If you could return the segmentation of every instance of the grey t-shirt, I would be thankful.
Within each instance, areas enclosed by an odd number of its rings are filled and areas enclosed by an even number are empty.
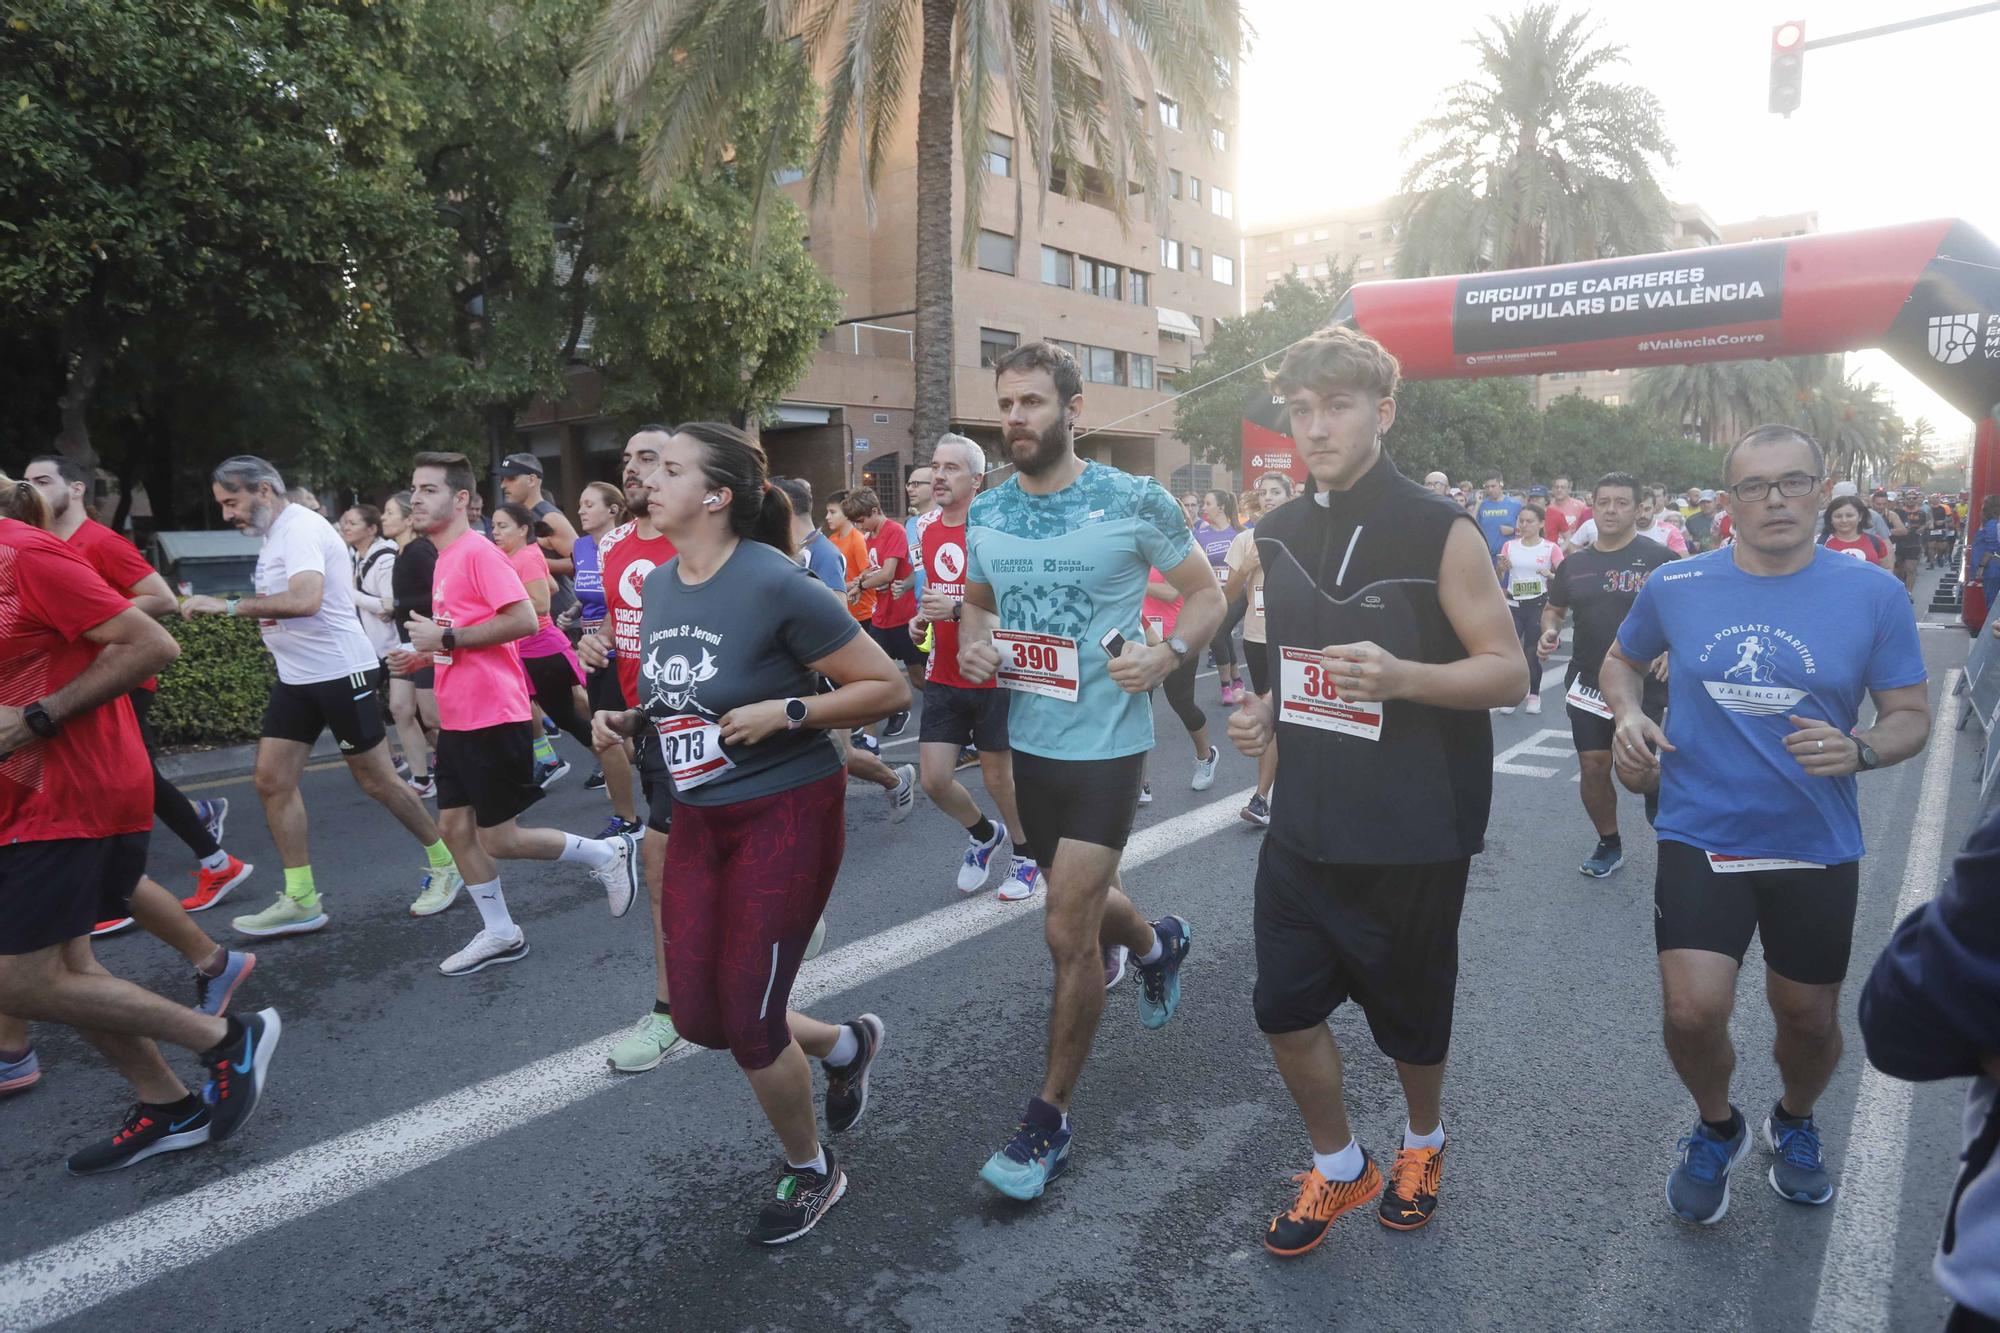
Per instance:
[[[675,557],[645,578],[641,625],[640,706],[660,730],[669,769],[676,772],[675,799],[696,806],[726,805],[786,791],[840,770],[843,760],[825,732],[814,729],[780,731],[754,745],[722,748],[720,757],[734,766],[704,775],[703,765],[717,764],[718,736],[706,726],[740,705],[818,694],[818,676],[806,665],[839,649],[860,631],[843,599],[771,546],[746,539],[704,584],[682,584]]]

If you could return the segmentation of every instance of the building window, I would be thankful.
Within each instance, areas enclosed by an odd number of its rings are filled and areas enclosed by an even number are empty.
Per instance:
[[[1019,346],[1019,335],[1014,332],[981,327],[980,332],[980,358],[979,363],[982,368],[991,368],[1003,355]]]
[[[1204,329],[1204,318],[1199,315],[1191,315],[1190,319],[1195,326],[1197,338],[1205,336]]]
[[[1198,494],[1211,488],[1215,481],[1213,465],[1202,463],[1188,463],[1177,468],[1172,472],[1169,489],[1175,497],[1191,493]]]
[[[1059,340],[1051,340],[1053,345],[1065,351],[1072,359],[1081,365],[1081,348],[1074,342]]]
[[[1373,260],[1363,260],[1357,266],[1357,272],[1365,273],[1374,271],[1375,263]]]
[[[1161,123],[1164,127],[1177,130],[1181,127],[1180,108],[1177,102],[1161,94],[1158,98],[1158,104]]]
[[[1211,128],[1211,139],[1216,152],[1226,152],[1228,148],[1228,137],[1226,131],[1219,127]]]
[[[1187,249],[1187,271],[1199,273],[1203,270],[1203,255],[1200,247],[1189,245]]]
[[[1327,229],[1323,228],[1313,230],[1312,239],[1319,241],[1326,241],[1329,237],[1329,233]]]
[[[1143,389],[1152,389],[1156,388],[1154,373],[1154,358],[1149,355],[1135,353],[1129,357],[1131,387]]]
[[[1313,276],[1322,278],[1330,276],[1330,262],[1321,262],[1314,265],[1312,271]]]
[[[1188,179],[1188,197],[1190,201],[1199,204],[1202,200],[1202,184],[1198,177],[1190,175]]]
[[[1218,282],[1234,286],[1234,258],[1219,254],[1211,254],[1212,277]]]
[[[1299,231],[1292,234],[1292,245],[1302,245],[1308,243],[1310,238],[1307,232],[1303,231]]]
[[[1176,240],[1161,236],[1159,243],[1160,247],[1160,262],[1163,268],[1177,270],[1181,268],[1180,243]]]
[[[1264,253],[1269,254],[1276,254],[1280,252],[1282,247],[1280,243],[1276,239],[1266,241],[1264,245]]]
[[[1142,271],[1130,270],[1127,275],[1130,298],[1133,304],[1150,305],[1150,275]]]
[[[1044,246],[1041,250],[1041,279],[1045,284],[1068,288],[1073,285],[1072,256],[1066,252]]]
[[[1014,142],[1011,137],[988,131],[988,150],[985,156],[985,168],[992,175],[1003,177],[1012,177]]]
[[[773,183],[778,186],[786,186],[804,179],[805,173],[803,169],[791,167],[777,169],[773,174]]]
[[[1374,234],[1372,229],[1363,229],[1358,232],[1357,239],[1362,240],[1367,240],[1372,239]]]
[[[978,233],[976,244],[976,255],[978,268],[1011,275],[1016,272],[1015,253],[1015,238],[1005,234],[984,230]]]
[[[1233,218],[1233,193],[1220,187],[1213,187],[1210,193],[1211,210],[1215,215],[1225,218]]]
[[[1077,256],[1077,289],[1091,294],[1116,300],[1122,297],[1121,280],[1122,271],[1119,266],[1082,256]]]
[[[1622,399],[1620,394],[1605,394],[1603,401],[1605,405],[1616,407],[1621,405]]]
[[[1121,385],[1125,382],[1123,359],[1123,354],[1107,348],[1090,346],[1084,348],[1086,377],[1089,382],[1102,384]]]
[[[1183,182],[1182,173],[1177,169],[1168,169],[1168,191],[1171,199],[1181,199],[1183,194]]]

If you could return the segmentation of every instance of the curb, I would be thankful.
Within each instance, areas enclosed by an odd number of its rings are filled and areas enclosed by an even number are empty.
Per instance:
[[[205,750],[158,755],[159,770],[169,781],[177,785],[209,779],[244,776],[254,771],[257,745],[253,743]],[[323,733],[310,752],[309,763],[340,757],[340,749],[330,733]]]

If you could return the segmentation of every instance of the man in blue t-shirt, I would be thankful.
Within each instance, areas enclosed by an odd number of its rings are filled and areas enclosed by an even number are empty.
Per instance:
[[[1496,472],[1484,478],[1483,492],[1472,512],[1487,541],[1491,555],[1497,557],[1504,542],[1515,535],[1515,525],[1524,504],[1520,499],[1505,494],[1502,476]]]
[[[1752,935],[1761,936],[1783,1093],[1763,1120],[1762,1141],[1777,1155],[1768,1178],[1782,1198],[1824,1205],[1835,1193],[1811,1113],[1840,1059],[1838,996],[1849,958],[1863,849],[1854,775],[1908,759],[1922,751],[1931,728],[1926,673],[1912,612],[1898,579],[1816,544],[1817,519],[1828,492],[1824,454],[1818,442],[1792,427],[1767,424],[1750,431],[1725,455],[1724,478],[1735,543],[1654,573],[1640,592],[1600,672],[1601,691],[1614,713],[1614,765],[1628,788],[1659,791],[1655,932],[1662,981],[1667,1052],[1700,1113],[1666,1185],[1670,1209],[1686,1221],[1714,1223],[1728,1208],[1729,1176],[1750,1149],[1750,1127],[1728,1096],[1735,1056],[1727,1030],[1738,972]],[[1671,662],[1665,730],[1642,712],[1641,676],[1662,652]],[[1875,704],[1875,725],[1855,731],[1864,697]]]

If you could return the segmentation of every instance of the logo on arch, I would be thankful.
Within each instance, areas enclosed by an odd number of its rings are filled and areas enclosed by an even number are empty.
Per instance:
[[[1945,365],[1957,364],[1970,358],[1978,348],[1980,340],[1981,317],[1978,311],[1966,314],[1931,317],[1928,321],[1928,349],[1933,358]]]
[[[627,566],[620,580],[619,591],[621,600],[631,608],[642,608],[642,590],[644,581],[656,567],[655,562],[645,559],[638,559]]]

